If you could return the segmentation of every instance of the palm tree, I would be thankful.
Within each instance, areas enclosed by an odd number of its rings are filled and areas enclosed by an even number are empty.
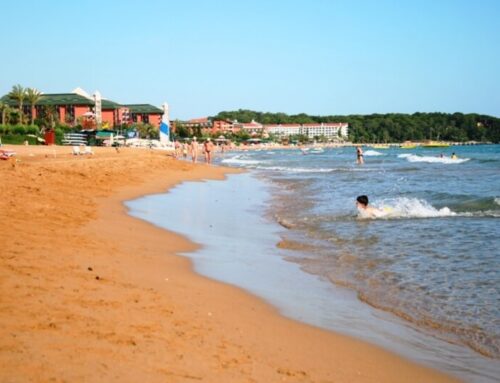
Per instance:
[[[25,92],[25,96],[30,105],[31,117],[31,125],[35,124],[34,123],[34,108],[35,104],[39,101],[41,94],[41,92],[34,88],[26,88]]]
[[[6,104],[0,101],[0,110],[2,114],[2,118],[1,123],[2,125],[5,124],[5,119],[4,112],[6,105]]]
[[[18,101],[19,111],[20,121],[22,124],[23,120],[23,102],[26,97],[26,91],[20,84],[16,84],[18,85],[13,86],[11,91],[8,95],[10,98]]]
[[[8,123],[8,116],[10,115],[11,111],[11,110],[10,106],[6,103],[0,103],[0,108],[2,115],[2,124],[5,125]]]

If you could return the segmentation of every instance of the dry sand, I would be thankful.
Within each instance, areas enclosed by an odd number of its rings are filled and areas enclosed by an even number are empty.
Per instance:
[[[221,179],[232,170],[177,161],[160,152],[136,149],[121,150],[119,154],[113,149],[97,149],[92,157],[72,157],[68,147],[10,147],[18,152],[18,162],[0,160],[0,214],[2,225],[0,232],[0,382],[399,382],[446,382],[454,380],[433,370],[416,365],[382,349],[354,339],[299,323],[280,316],[275,309],[240,289],[207,279],[194,273],[189,260],[174,254],[196,249],[193,244],[181,237],[128,216],[121,202],[147,193],[160,192],[184,180]]]

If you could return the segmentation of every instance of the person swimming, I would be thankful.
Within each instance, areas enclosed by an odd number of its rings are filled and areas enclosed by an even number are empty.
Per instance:
[[[379,209],[369,206],[369,201],[368,196],[364,195],[361,195],[356,198],[356,204],[358,211],[358,217],[363,218],[378,218],[383,216],[387,214],[383,211]]]
[[[451,156],[451,157],[452,160],[456,160],[458,158],[456,154],[455,153],[454,151]]]

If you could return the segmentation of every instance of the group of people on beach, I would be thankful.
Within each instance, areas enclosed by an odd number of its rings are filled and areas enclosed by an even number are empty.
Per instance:
[[[186,159],[189,154],[193,163],[197,162],[200,149],[200,144],[205,157],[205,161],[207,164],[211,164],[213,158],[213,154],[216,148],[211,139],[212,138],[207,138],[201,145],[198,141],[197,137],[193,137],[191,141],[182,143],[178,141],[175,142],[175,155],[177,159],[182,157]],[[223,142],[220,146],[221,153],[224,153],[225,149],[225,145]]]

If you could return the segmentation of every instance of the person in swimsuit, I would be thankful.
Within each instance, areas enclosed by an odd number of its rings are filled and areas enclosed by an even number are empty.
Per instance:
[[[357,164],[362,164],[364,163],[363,152],[363,151],[360,145],[358,145],[356,149],[357,155]]]
[[[208,139],[204,142],[204,146],[205,156],[207,164],[210,164],[212,159],[213,145],[210,138],[206,138]]]

